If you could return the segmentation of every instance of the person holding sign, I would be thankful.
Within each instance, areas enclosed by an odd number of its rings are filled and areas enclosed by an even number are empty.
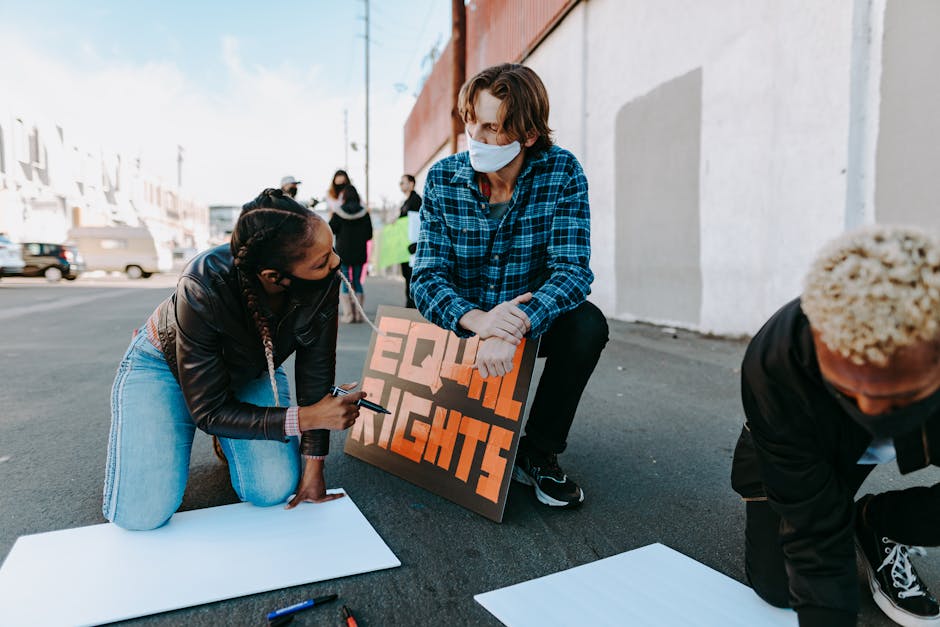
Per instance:
[[[340,272],[330,229],[324,221],[277,189],[268,189],[244,206],[229,244],[210,249],[191,261],[180,277],[175,293],[161,303],[135,336],[120,365],[112,390],[112,417],[102,510],[107,519],[126,529],[145,530],[162,526],[180,506],[187,480],[192,442],[196,427],[216,436],[227,460],[233,486],[240,499],[262,507],[282,503],[293,493],[288,509],[304,501],[325,502],[341,495],[327,495],[323,464],[329,449],[329,429],[347,429],[355,422],[364,393],[329,394],[334,381]],[[295,371],[298,406],[289,406],[289,390],[282,364],[292,354],[296,355]]]
[[[940,463],[940,239],[916,228],[874,226],[848,233],[827,245],[813,263],[806,278],[802,297],[783,306],[762,328],[749,344],[742,366],[742,395],[746,419],[733,457],[732,486],[746,501],[745,560],[747,577],[754,590],[771,605],[796,608],[801,626],[855,626],[859,604],[856,558],[857,551],[878,606],[899,625],[940,625],[940,607],[916,572],[910,558],[924,552],[918,546],[940,546],[940,483],[866,495],[855,501],[855,493],[875,465],[895,461],[902,474]]]
[[[590,269],[590,223],[587,180],[575,156],[554,144],[548,124],[549,102],[545,86],[534,71],[522,65],[504,64],[484,70],[464,84],[459,97],[459,112],[465,123],[469,150],[438,161],[427,174],[411,291],[417,307],[428,320],[463,337],[478,336],[481,340],[475,363],[483,377],[504,375],[512,369],[514,353],[522,337],[541,338],[539,355],[547,357],[516,459],[513,479],[533,486],[538,500],[550,506],[575,507],[584,500],[584,491],[561,469],[556,456],[565,450],[568,434],[584,389],[608,340],[607,321],[598,308],[586,300],[594,276]]]

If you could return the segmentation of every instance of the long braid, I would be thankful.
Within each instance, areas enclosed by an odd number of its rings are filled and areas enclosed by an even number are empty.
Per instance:
[[[255,230],[243,244],[238,247],[234,255],[234,265],[240,270],[239,279],[242,289],[242,293],[250,315],[261,339],[276,407],[280,407],[279,394],[275,373],[274,350],[269,320],[262,307],[260,299],[250,276],[257,263],[254,258],[256,250],[268,237],[278,234],[285,222],[292,218],[306,221],[306,216],[294,212],[272,208],[252,208],[250,220],[262,220],[273,217],[280,217],[281,221],[274,226]]]
[[[280,408],[279,395],[275,374],[273,344],[268,317],[264,313],[259,298],[246,273],[240,271],[239,278],[242,288],[242,293],[249,311],[262,342],[269,376],[274,397],[275,406]],[[262,230],[252,235],[246,243],[240,247],[235,258],[236,267],[242,267],[250,255],[251,245],[267,236],[269,230]]]

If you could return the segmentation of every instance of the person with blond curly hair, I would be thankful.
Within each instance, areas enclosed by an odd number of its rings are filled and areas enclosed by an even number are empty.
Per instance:
[[[855,558],[858,552],[876,604],[900,625],[940,625],[940,607],[914,568],[910,556],[923,554],[922,546],[940,546],[940,483],[867,495],[855,500],[856,492],[875,465],[895,461],[902,474],[940,463],[940,238],[914,227],[870,226],[842,235],[823,248],[806,275],[802,297],[781,307],[750,342],[742,366],[742,396],[746,420],[734,454],[731,485],[746,501],[745,565],[748,581],[763,599],[775,606],[796,608],[801,626],[855,625],[860,602]]]

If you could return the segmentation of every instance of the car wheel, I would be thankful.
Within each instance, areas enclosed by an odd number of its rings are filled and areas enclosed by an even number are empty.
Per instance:
[[[50,266],[43,272],[43,276],[50,282],[58,282],[63,278],[63,274],[60,268],[54,266]]]
[[[142,269],[136,265],[131,265],[126,268],[126,273],[128,278],[136,280],[142,278],[144,274]]]

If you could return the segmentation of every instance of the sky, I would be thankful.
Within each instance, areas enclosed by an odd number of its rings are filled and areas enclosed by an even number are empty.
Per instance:
[[[302,181],[299,197],[323,196],[334,170],[348,166],[352,181],[364,195],[365,83],[364,0],[326,0],[250,2],[241,0],[161,1],[0,0],[0,110],[54,121],[63,127],[68,141],[84,148],[140,156],[142,168],[175,184],[178,145],[183,147],[183,184],[187,193],[208,204],[241,204],[289,174]],[[435,45],[443,49],[450,32],[450,0],[371,0],[370,189],[372,202],[400,202],[398,181],[402,173],[403,125],[430,65],[426,56]],[[348,139],[360,149],[344,150],[344,110],[348,111]]]

